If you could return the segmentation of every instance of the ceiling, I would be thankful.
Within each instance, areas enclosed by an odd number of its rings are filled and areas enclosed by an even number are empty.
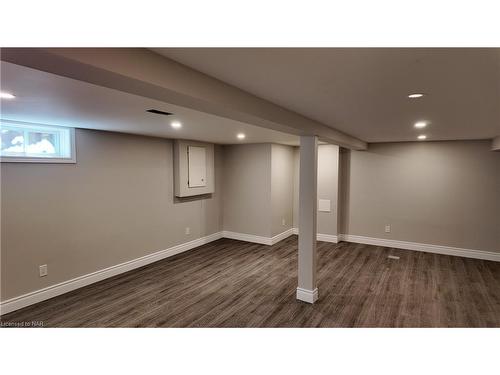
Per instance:
[[[361,48],[200,48],[158,48],[153,50],[158,53],[251,93],[368,142],[414,141],[419,134],[425,133],[430,140],[488,139],[500,134],[500,49],[464,48],[457,49],[443,48],[436,49],[382,48],[377,49]],[[431,123],[424,131],[415,129],[413,125],[417,120]],[[407,94],[421,92],[428,94],[423,98],[409,100]]]
[[[52,125],[103,130],[170,138],[192,139],[221,144],[248,143],[276,143],[292,145],[298,145],[298,137],[288,134],[244,123],[147,98],[40,71],[22,66],[1,61],[1,90],[12,93],[17,97],[12,100],[2,100],[0,115],[1,119]],[[175,114],[168,117],[145,112],[149,109],[157,109]],[[181,129],[174,129],[169,125],[176,120],[182,123]],[[243,141],[236,138],[237,133],[244,133],[246,137]]]

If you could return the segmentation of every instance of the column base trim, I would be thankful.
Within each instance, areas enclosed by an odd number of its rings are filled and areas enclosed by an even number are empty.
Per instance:
[[[313,304],[313,303],[317,301],[318,297],[318,287],[313,290],[304,289],[299,287],[297,287],[296,298],[301,301]]]

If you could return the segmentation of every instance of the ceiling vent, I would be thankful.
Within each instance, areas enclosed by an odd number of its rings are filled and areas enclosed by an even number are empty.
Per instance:
[[[156,109],[150,109],[145,111],[148,112],[161,115],[168,116],[172,115],[172,113],[158,110]]]

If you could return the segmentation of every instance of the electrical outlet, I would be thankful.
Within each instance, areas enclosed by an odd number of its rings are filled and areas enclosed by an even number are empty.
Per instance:
[[[48,269],[46,264],[44,265],[40,265],[39,268],[39,276],[42,277],[47,276],[48,272]]]
[[[282,218],[282,226],[286,226],[286,222],[285,218]]]
[[[388,224],[386,225],[385,226],[385,233],[390,233],[391,231],[391,226],[392,225]]]
[[[186,227],[185,230],[185,234],[188,235],[190,234],[190,227]]]

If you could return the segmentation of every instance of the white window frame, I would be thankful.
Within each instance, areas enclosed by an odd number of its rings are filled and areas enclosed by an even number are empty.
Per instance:
[[[42,156],[38,157],[32,156],[2,156],[0,153],[0,162],[2,163],[6,162],[23,163],[76,163],[75,130],[74,128],[40,124],[0,119],[0,123],[8,126],[17,127],[15,126],[24,127],[36,127],[38,126],[44,128],[58,130],[64,129],[65,131],[69,131],[70,153],[70,157],[63,158],[59,157]]]

